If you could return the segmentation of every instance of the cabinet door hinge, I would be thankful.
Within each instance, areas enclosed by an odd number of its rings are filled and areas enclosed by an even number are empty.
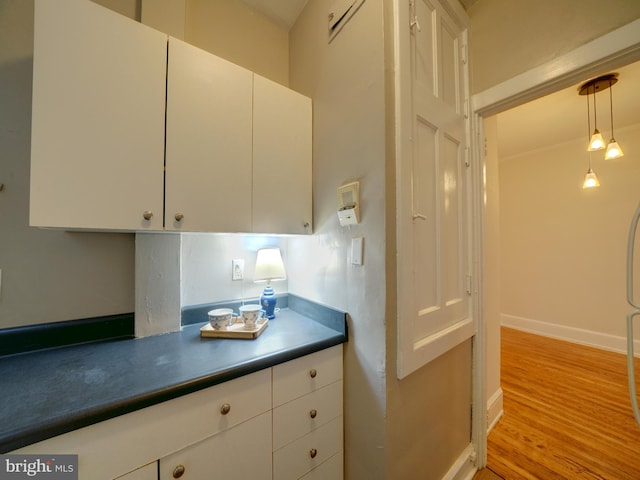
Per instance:
[[[465,147],[464,154],[464,162],[466,167],[469,168],[470,166],[470,149],[469,147]]]
[[[461,60],[464,65],[466,65],[468,62],[468,47],[466,43],[463,43],[461,47]]]
[[[467,274],[466,277],[466,292],[468,296],[471,296],[472,294],[472,276],[469,274]]]

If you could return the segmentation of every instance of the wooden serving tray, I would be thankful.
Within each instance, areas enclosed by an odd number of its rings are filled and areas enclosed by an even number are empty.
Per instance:
[[[240,319],[238,322],[230,326],[215,330],[208,322],[200,329],[201,337],[218,338],[230,338],[251,339],[255,339],[264,331],[268,324],[268,320],[263,321],[252,328],[246,328]]]

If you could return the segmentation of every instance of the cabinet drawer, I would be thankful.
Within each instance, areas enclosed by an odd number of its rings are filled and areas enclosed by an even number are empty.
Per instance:
[[[273,412],[273,446],[276,450],[307,434],[318,427],[327,423],[342,414],[343,400],[343,382],[340,380],[297,399],[275,408]]]
[[[156,461],[126,474],[118,477],[114,480],[158,480],[158,465]]]
[[[301,478],[301,480],[324,480],[328,479],[335,480],[342,480],[344,477],[343,456],[343,452],[341,451],[319,466],[315,468]]]
[[[230,480],[271,480],[272,465],[271,446],[271,414],[267,412],[259,416],[161,459],[159,463],[159,480],[171,480],[178,477],[184,480],[221,479]]]
[[[271,409],[270,399],[271,389],[269,369],[257,373],[218,385],[207,390],[207,399],[191,416],[192,421],[191,428],[196,428],[195,422],[203,425],[203,434],[210,435],[225,430],[246,420],[256,416]]]
[[[274,452],[273,461],[274,480],[281,480],[298,479],[306,473],[317,467],[334,455],[342,450],[343,440],[343,417],[340,416],[306,435],[298,440]]]
[[[277,366],[273,367],[273,406],[276,407],[294,399],[302,396],[336,381],[342,379],[342,344],[323,350]]]

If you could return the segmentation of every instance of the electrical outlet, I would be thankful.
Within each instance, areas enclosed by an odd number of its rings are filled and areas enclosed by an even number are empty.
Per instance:
[[[233,260],[232,261],[232,281],[242,280],[244,277],[244,260],[242,259],[235,259]]]

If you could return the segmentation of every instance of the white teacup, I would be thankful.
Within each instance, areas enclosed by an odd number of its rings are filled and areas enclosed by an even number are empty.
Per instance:
[[[217,330],[232,325],[237,321],[238,317],[233,315],[233,310],[229,308],[220,308],[208,312],[208,316],[211,327]]]
[[[240,316],[244,324],[245,328],[254,328],[258,324],[265,313],[261,305],[257,304],[248,304],[248,305],[239,306]]]

